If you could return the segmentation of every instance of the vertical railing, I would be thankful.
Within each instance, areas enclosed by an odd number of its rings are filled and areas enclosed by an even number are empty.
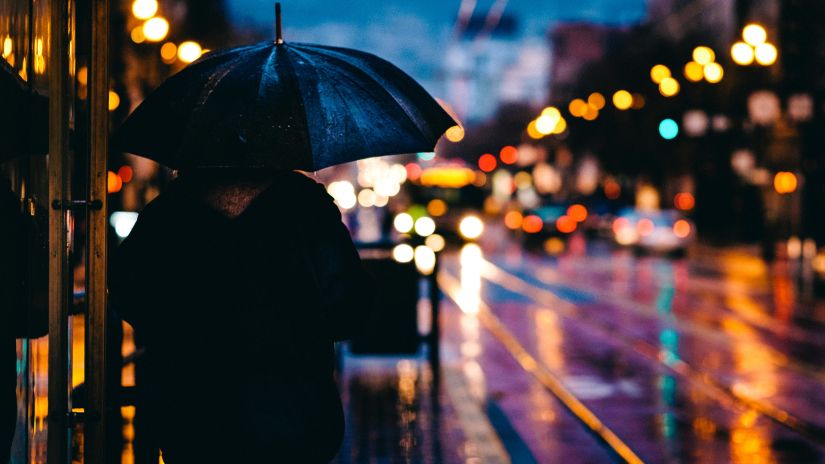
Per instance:
[[[50,98],[49,117],[50,134],[49,143],[49,203],[51,207],[49,215],[49,334],[48,421],[47,463],[67,464],[69,455],[69,333],[68,320],[69,298],[68,277],[69,273],[67,248],[68,236],[67,213],[62,206],[69,193],[69,129],[71,100],[69,64],[69,3],[64,0],[50,0],[50,11],[51,17],[49,91]]]
[[[106,436],[108,411],[107,390],[107,278],[107,166],[109,123],[108,101],[109,89],[108,56],[109,34],[109,0],[96,0],[91,3],[89,79],[89,122],[90,148],[89,165],[89,204],[96,204],[102,207],[87,208],[88,215],[87,298],[85,379],[87,388],[86,417],[84,425],[84,444],[85,464],[104,464],[106,460]]]

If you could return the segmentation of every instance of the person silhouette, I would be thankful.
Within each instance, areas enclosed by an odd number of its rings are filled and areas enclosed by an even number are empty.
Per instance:
[[[22,297],[22,279],[19,253],[25,246],[25,240],[20,235],[21,214],[19,202],[3,178],[0,182],[0,246],[2,250],[0,254],[0,364],[0,425],[0,462],[8,462],[15,431],[17,411],[16,384],[17,384],[15,335],[16,317],[15,312],[19,311]]]
[[[143,209],[131,233],[115,251],[110,278],[110,301],[140,337],[144,350],[142,376],[138,381],[140,403],[167,463],[250,462],[314,463],[329,462],[337,452],[343,436],[343,412],[334,377],[334,342],[349,338],[362,327],[372,306],[372,286],[336,205],[320,184],[298,172],[233,168],[182,171],[163,193]]]

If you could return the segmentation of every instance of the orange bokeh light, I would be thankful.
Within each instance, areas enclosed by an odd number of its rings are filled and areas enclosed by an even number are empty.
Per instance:
[[[653,232],[655,227],[653,221],[647,218],[643,218],[638,221],[637,226],[637,230],[640,236],[648,236]]]
[[[500,158],[503,164],[513,164],[517,162],[518,156],[518,151],[516,147],[510,146],[506,146],[501,149],[500,154]]]
[[[492,154],[486,153],[479,158],[478,165],[481,170],[485,172],[491,172],[496,168],[497,164],[497,160]]]
[[[524,220],[523,216],[520,212],[516,211],[511,211],[506,214],[504,218],[504,222],[506,227],[512,230],[516,230],[522,227],[523,220]]]
[[[541,231],[543,226],[543,222],[541,218],[535,215],[529,215],[523,218],[522,227],[523,230],[528,233],[537,233]]]
[[[587,218],[588,214],[586,207],[580,204],[572,204],[567,210],[567,216],[571,218],[574,222],[582,222]]]
[[[124,165],[118,169],[117,173],[124,183],[129,183],[133,178],[133,170],[130,166]]]
[[[673,231],[676,236],[680,238],[685,238],[690,235],[691,230],[691,226],[689,222],[683,219],[680,219],[675,222],[673,226]]]
[[[577,223],[574,219],[567,215],[563,215],[557,219],[556,223],[556,227],[560,233],[571,233],[575,231],[577,227]]]
[[[108,193],[116,193],[121,190],[123,185],[123,181],[119,175],[115,172],[109,171],[107,175],[107,189]]]
[[[674,200],[674,205],[678,210],[688,211],[693,209],[695,205],[695,198],[692,193],[686,192],[682,192],[675,195]]]
[[[774,187],[777,193],[782,194],[787,194],[792,193],[797,190],[798,182],[796,175],[791,172],[781,171],[776,174],[774,178]]]
[[[605,195],[608,199],[615,200],[619,198],[621,194],[621,187],[619,183],[615,181],[610,180],[605,183],[604,187],[604,191]]]

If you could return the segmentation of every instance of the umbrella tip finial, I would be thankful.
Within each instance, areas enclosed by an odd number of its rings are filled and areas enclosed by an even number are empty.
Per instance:
[[[276,38],[275,43],[279,45],[284,43],[282,32],[281,9],[281,2],[275,2],[275,32]]]

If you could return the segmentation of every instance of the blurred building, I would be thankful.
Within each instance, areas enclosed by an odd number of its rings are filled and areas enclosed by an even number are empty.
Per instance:
[[[573,98],[585,69],[594,64],[603,61],[607,54],[609,40],[614,33],[614,29],[606,26],[584,23],[568,23],[558,25],[551,31],[550,38],[552,49],[553,62],[550,86],[550,95],[553,100],[566,100]]]
[[[520,36],[516,19],[507,15],[491,20],[489,15],[473,15],[460,30],[446,51],[443,70],[446,98],[465,125],[479,123],[491,118],[502,104],[518,102],[538,106],[546,101],[550,67],[550,56],[548,48],[542,41],[526,39]]]

